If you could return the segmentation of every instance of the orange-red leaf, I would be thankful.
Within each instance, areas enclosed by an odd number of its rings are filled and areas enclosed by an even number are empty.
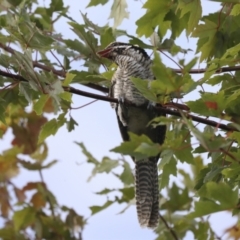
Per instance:
[[[218,104],[216,102],[210,101],[206,101],[205,104],[206,105],[208,109],[212,109],[217,110],[218,108]]]

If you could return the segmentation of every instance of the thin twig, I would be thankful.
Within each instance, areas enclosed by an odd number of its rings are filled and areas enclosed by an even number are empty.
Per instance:
[[[72,107],[70,108],[74,110],[83,108],[99,100],[97,99],[94,100],[90,102],[80,106],[81,107]]]
[[[52,215],[54,219],[56,218],[54,210],[54,207],[49,197],[50,196],[46,196],[46,198],[49,204]],[[46,187],[47,186],[44,180],[43,175],[41,169],[39,171],[40,178],[43,183],[43,185],[44,183]]]
[[[176,233],[168,224],[164,217],[159,213],[159,216],[162,221],[163,222],[165,226],[169,231],[173,237],[173,239],[178,240],[178,238]]]
[[[240,163],[240,160],[234,156],[234,155],[229,152],[228,152],[224,149],[223,148],[219,148],[220,151],[224,153],[224,154],[228,156],[235,161],[239,163]]]

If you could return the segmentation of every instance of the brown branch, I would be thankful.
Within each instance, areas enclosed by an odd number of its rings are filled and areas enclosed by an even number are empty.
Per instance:
[[[222,124],[215,121],[192,115],[185,111],[183,111],[184,115],[186,118],[191,119],[194,121],[201,123],[221,129],[227,131],[239,131],[239,130],[233,127]],[[64,91],[72,93],[78,95],[87,97],[104,101],[118,103],[118,99],[109,97],[80,90],[69,86],[70,87],[63,86]],[[171,115],[181,117],[181,112],[178,110],[173,110],[174,106],[176,106],[176,109],[179,109],[180,105],[177,103],[168,103],[162,106],[158,105],[154,107],[162,113],[165,113]],[[15,80],[24,81],[24,82],[28,82],[28,80],[18,75],[5,72],[0,70],[0,75],[11,78]],[[184,110],[188,109],[186,105],[181,105],[183,106],[181,110]],[[126,101],[125,100],[126,104],[127,104],[131,105],[132,104]]]
[[[48,72],[51,72],[56,75],[60,77],[64,78],[66,77],[66,73],[62,70],[56,70],[56,69],[40,63],[36,61],[33,61],[32,63],[34,68],[35,67],[41,69]],[[92,83],[88,83],[83,85],[93,89],[106,93],[110,92],[109,91],[108,88],[97,85]],[[1,48],[8,52],[12,54],[15,54],[15,50],[10,47],[7,46],[1,43],[0,44],[0,48]]]
[[[169,231],[173,237],[174,240],[178,240],[177,234],[176,233],[168,224],[164,217],[159,213],[159,218],[161,219],[165,226]]]
[[[39,63],[35,61],[33,61],[33,66],[43,70],[46,71],[50,72],[51,71],[58,76],[65,78],[65,75],[64,71],[55,69]],[[240,66],[233,66],[229,67],[222,67],[215,71],[215,73],[220,73],[234,71],[240,71]],[[93,84],[90,83],[85,85],[88,86],[97,90],[108,93],[108,89],[94,84]],[[4,44],[0,43],[0,48],[1,48],[8,52],[12,54],[14,54],[14,49],[5,45]],[[199,74],[204,73],[208,70],[206,69],[193,69],[188,72],[191,74]],[[181,69],[177,69],[171,68],[172,70],[173,71],[177,73],[182,73],[182,71]],[[101,88],[93,88],[97,86]]]
[[[235,71],[240,71],[240,66],[232,66],[230,67],[224,67],[220,68],[214,72],[217,74],[218,73],[228,72]],[[206,69],[191,69],[193,70],[189,70],[188,73],[193,74],[201,74],[206,72],[208,70]],[[182,73],[182,70],[178,69],[171,68],[173,69],[171,70],[177,73]]]

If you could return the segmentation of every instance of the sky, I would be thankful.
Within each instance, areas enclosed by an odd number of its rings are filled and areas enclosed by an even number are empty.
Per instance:
[[[71,112],[73,117],[79,124],[74,131],[69,133],[63,126],[55,136],[51,136],[46,140],[49,147],[49,152],[48,161],[57,159],[58,163],[50,169],[43,172],[44,179],[47,183],[49,188],[55,195],[60,203],[73,208],[81,215],[88,217],[90,216],[89,206],[96,205],[101,205],[105,203],[106,197],[93,194],[105,188],[115,188],[123,186],[112,174],[101,174],[94,178],[89,183],[87,180],[91,173],[93,166],[86,163],[86,157],[81,153],[81,149],[74,142],[83,142],[88,150],[99,160],[104,156],[109,156],[116,160],[120,156],[108,151],[122,142],[118,128],[115,113],[111,108],[109,103],[98,101],[86,107]],[[156,235],[150,230],[140,228],[137,218],[135,206],[130,207],[124,214],[118,214],[125,206],[114,205],[100,213],[95,215],[89,219],[88,224],[83,232],[83,239],[86,240],[135,240],[155,239]],[[75,19],[78,23],[83,23],[80,12],[87,13],[90,19],[101,26],[108,22],[112,27],[112,20],[108,20],[112,1],[104,6],[100,5],[96,7],[86,8],[89,0],[73,1],[64,0],[65,4],[70,6],[71,17]],[[124,20],[120,28],[126,30],[130,35],[135,35],[136,29],[135,21],[146,12],[142,8],[142,1],[138,1],[128,0],[128,8],[130,15],[129,19]],[[236,223],[236,219],[232,218],[230,213],[219,213],[214,215],[210,218],[213,228],[220,237],[224,230]],[[36,173],[22,170],[21,174],[15,179],[16,184],[20,187],[24,186],[28,181],[39,181],[41,177]],[[71,31],[67,23],[69,20],[62,18],[56,26],[56,31],[61,33],[65,38],[74,39],[78,37]],[[195,50],[196,48],[196,41],[182,37],[176,42],[181,46]],[[218,5],[213,2],[202,0],[204,13],[213,12],[218,9]],[[0,141],[0,151],[8,148],[12,139],[12,135],[10,131]],[[73,96],[73,107],[78,107],[93,100],[79,96]],[[169,59],[162,57],[165,64],[171,67],[177,68]],[[198,95],[188,95],[185,100],[194,100]],[[186,55],[186,59],[191,59],[194,55],[194,51]],[[184,240],[189,240],[193,239],[193,234],[188,234]],[[80,70],[82,67],[80,63],[76,63],[74,67]],[[89,88],[77,86],[82,90],[90,91]],[[48,7],[49,1],[43,1],[43,4]],[[124,37],[117,40],[128,41]],[[196,79],[200,79],[201,75],[198,75]],[[224,222],[220,220],[224,218]]]

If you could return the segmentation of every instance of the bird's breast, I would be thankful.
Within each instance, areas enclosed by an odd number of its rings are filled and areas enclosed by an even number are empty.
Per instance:
[[[138,106],[145,104],[146,104],[147,101],[137,89],[134,85],[130,78],[132,76],[134,76],[134,72],[130,75],[128,71],[122,70],[118,68],[118,69],[115,73],[113,79],[114,85],[113,94],[115,98],[122,100],[126,100]],[[135,77],[139,77],[137,76],[135,75]]]

